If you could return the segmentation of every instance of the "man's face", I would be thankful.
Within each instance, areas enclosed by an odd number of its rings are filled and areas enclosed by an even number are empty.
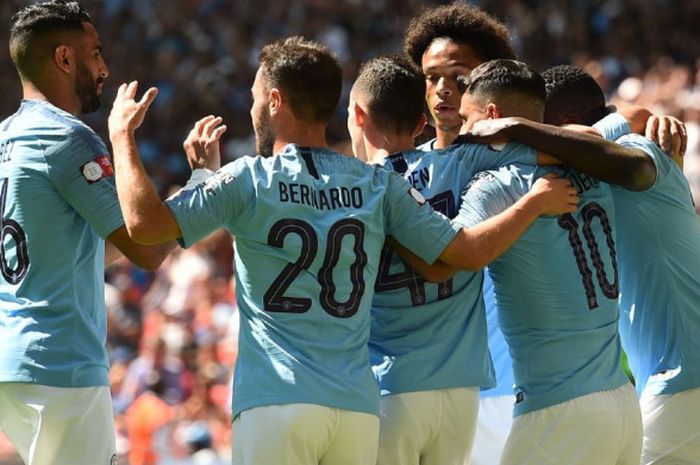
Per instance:
[[[269,111],[269,96],[265,77],[260,67],[257,71],[252,89],[253,104],[250,112],[255,135],[256,148],[256,152],[265,157],[269,157],[273,155],[275,136],[274,132],[271,126]]]
[[[488,119],[488,115],[484,103],[467,92],[465,92],[461,98],[461,104],[459,110],[460,119],[464,121],[460,132],[465,133],[469,131],[475,122],[485,119]]]
[[[460,101],[460,94],[458,90],[456,78],[461,75],[466,75],[483,62],[470,45],[460,44],[447,39],[435,39],[422,56],[422,69],[426,77],[426,99],[437,130],[453,130],[461,126],[462,121],[459,115]]]
[[[100,106],[100,97],[102,93],[104,80],[109,76],[109,71],[102,54],[102,48],[99,36],[94,26],[90,23],[85,22],[83,25],[84,32],[81,34],[75,47],[76,53],[76,67],[75,90],[81,104],[81,113],[90,113],[96,111]]]

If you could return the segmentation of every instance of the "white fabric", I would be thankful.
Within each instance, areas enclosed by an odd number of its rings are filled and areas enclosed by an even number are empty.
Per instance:
[[[700,387],[671,395],[642,396],[640,401],[644,426],[644,434],[642,460],[642,465],[685,465],[700,464]]]
[[[381,418],[378,465],[463,465],[470,454],[473,445],[478,411],[478,388],[455,388],[449,389],[412,392],[383,396],[380,404]]]
[[[22,383],[0,383],[0,426],[14,445],[18,453],[27,465],[110,465],[115,457],[115,440],[114,419],[109,387],[64,388]]]
[[[514,418],[513,425],[502,456],[501,465],[638,465],[640,462],[642,439],[641,413],[634,389],[629,383],[617,389],[598,392],[578,397],[547,408],[537,410]]]
[[[258,407],[243,411],[233,422],[233,465],[374,465],[376,461],[377,447],[379,431],[379,419],[374,415],[311,404],[289,404]]]
[[[502,453],[512,426],[514,395],[505,395],[504,396],[482,397],[479,401],[479,412],[473,451],[471,461],[466,461],[464,465],[499,465]]]

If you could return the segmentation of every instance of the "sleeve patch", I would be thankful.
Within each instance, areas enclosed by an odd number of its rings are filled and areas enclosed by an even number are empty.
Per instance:
[[[79,168],[82,174],[89,184],[92,184],[104,178],[112,176],[114,172],[111,161],[108,155],[101,155],[86,163]]]

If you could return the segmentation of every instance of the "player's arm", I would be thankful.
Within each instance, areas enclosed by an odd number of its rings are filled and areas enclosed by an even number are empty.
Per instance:
[[[627,120],[632,133],[643,135],[648,139],[656,143],[682,168],[683,166],[683,157],[687,148],[687,130],[685,125],[682,121],[675,117],[670,115],[654,115],[647,109],[638,105],[626,105],[617,109],[617,112]]]
[[[147,245],[159,244],[175,240],[182,236],[179,225],[170,209],[159,197],[145,171],[138,152],[134,132],[142,123],[146,112],[158,92],[155,88],[149,89],[139,101],[135,100],[137,82],[120,86],[109,120],[110,137],[114,153],[117,190],[128,236],[137,243]],[[188,153],[188,159],[192,165],[193,160]]]
[[[462,228],[455,238],[438,258],[446,264],[459,269],[477,270],[482,268],[505,252],[525,233],[537,218],[543,215],[554,216],[575,211],[578,203],[578,194],[568,179],[559,177],[551,173],[539,179],[533,184],[532,189],[504,211],[470,228]]]
[[[430,282],[438,283],[443,282],[453,277],[459,270],[445,263],[438,259],[433,264],[429,264],[414,253],[391,236],[388,239],[391,248],[399,254],[406,264],[414,269],[425,279]]]
[[[531,121],[523,118],[506,118],[498,120],[485,120],[475,123],[468,137],[481,142],[506,138],[517,140],[555,157],[579,171],[587,173],[597,179],[622,186],[628,189],[638,191],[647,189],[654,184],[656,177],[656,169],[652,159],[643,151],[622,146],[591,135]]]

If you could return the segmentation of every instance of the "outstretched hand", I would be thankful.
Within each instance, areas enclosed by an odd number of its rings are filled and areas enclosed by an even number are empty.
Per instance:
[[[128,84],[124,83],[119,88],[112,107],[108,120],[108,124],[110,136],[121,133],[133,134],[136,129],[140,127],[151,104],[154,100],[158,92],[157,88],[152,87],[147,90],[139,101],[135,99],[138,88],[138,81],[133,81]]]
[[[578,193],[571,183],[569,179],[561,177],[553,173],[549,173],[535,181],[528,195],[533,196],[537,201],[541,210],[541,215],[555,216],[567,213],[572,213],[576,211],[579,200]]]
[[[221,165],[220,144],[220,139],[226,130],[227,126],[222,124],[223,120],[221,117],[216,117],[209,115],[197,121],[185,140],[183,144],[189,165],[193,170],[199,168],[206,168],[215,171],[219,169]]]

